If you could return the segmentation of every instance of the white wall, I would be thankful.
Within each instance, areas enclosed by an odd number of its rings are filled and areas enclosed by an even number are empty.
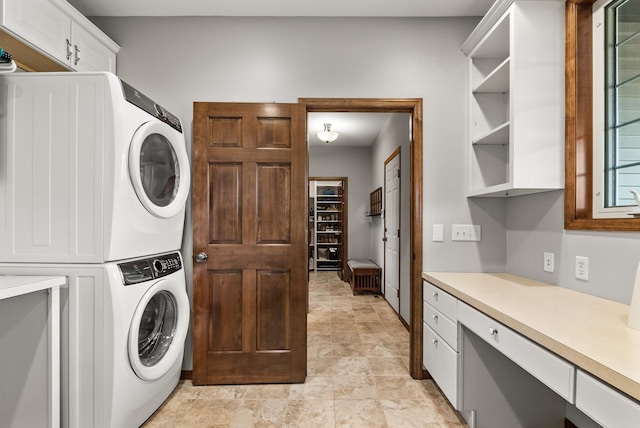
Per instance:
[[[328,145],[321,146],[310,146],[309,153],[309,177],[347,177],[348,190],[348,258],[371,258],[370,231],[370,225],[363,213],[368,209],[371,178],[370,164],[371,160],[371,147],[332,147]]]
[[[383,98],[423,98],[424,160],[423,182],[424,202],[424,270],[498,271],[506,269],[505,201],[492,199],[478,201],[465,199],[466,130],[467,124],[465,57],[459,48],[479,20],[475,18],[228,18],[205,17],[133,18],[96,18],[94,22],[123,47],[118,55],[118,74],[122,78],[181,118],[185,125],[187,141],[191,147],[192,102],[197,101],[257,102],[296,102],[300,97]],[[450,241],[451,223],[471,223],[482,224],[483,241],[479,243],[454,243]],[[432,223],[445,223],[445,243],[431,243]],[[191,228],[188,224],[183,252],[186,260],[191,258]],[[331,56],[332,66],[320,66],[322,56]],[[190,367],[190,350],[187,349],[185,369]],[[188,286],[190,294],[192,286],[189,269]]]
[[[371,190],[380,187],[384,187],[385,162],[396,149],[400,147],[401,193],[400,222],[401,226],[400,247],[400,315],[408,325],[410,321],[410,200],[410,131],[411,116],[407,114],[392,114],[384,124],[374,144],[371,167],[373,179]],[[375,253],[373,260],[380,266],[384,266],[384,244],[382,240],[384,233],[384,219],[380,217],[373,217],[371,221],[372,225],[372,248]]]
[[[509,272],[562,286],[627,304],[630,304],[636,270],[640,257],[640,232],[597,232],[564,230],[564,191],[556,191],[540,194],[510,198],[507,203],[508,220],[507,259]],[[589,282],[575,279],[575,256],[587,256],[589,260]],[[555,256],[555,273],[547,273],[543,271],[543,252],[553,252]]]

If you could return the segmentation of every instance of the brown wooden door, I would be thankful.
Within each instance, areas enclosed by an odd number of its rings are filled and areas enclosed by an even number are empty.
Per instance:
[[[193,384],[279,383],[304,382],[306,373],[307,207],[307,148],[305,134],[306,112],[303,104],[265,104],[201,103],[194,103],[193,198],[193,241],[194,257],[202,251],[209,256],[205,262],[194,264],[193,317],[193,339],[194,345]]]

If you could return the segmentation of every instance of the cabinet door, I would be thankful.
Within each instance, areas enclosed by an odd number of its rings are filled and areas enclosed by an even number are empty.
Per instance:
[[[116,55],[100,41],[82,26],[72,21],[71,28],[73,47],[73,53],[70,66],[78,71],[109,71],[115,73],[116,69]]]
[[[4,26],[34,47],[50,55],[55,59],[65,64],[69,64],[68,53],[70,38],[71,19],[53,3],[47,0],[14,0],[5,2]]]
[[[456,409],[460,408],[458,401],[458,353],[454,350],[438,335],[425,323],[423,323],[423,364],[430,373],[437,384],[450,402]]]

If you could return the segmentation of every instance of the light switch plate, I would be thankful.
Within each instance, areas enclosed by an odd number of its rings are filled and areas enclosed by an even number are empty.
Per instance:
[[[433,224],[432,241],[435,242],[440,242],[444,241],[443,230],[443,224]]]
[[[452,224],[452,241],[481,241],[481,225]]]

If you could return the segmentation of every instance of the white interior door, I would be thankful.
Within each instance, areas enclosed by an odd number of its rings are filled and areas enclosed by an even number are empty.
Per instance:
[[[400,252],[399,254],[400,240],[400,153],[398,153],[386,163],[385,168],[385,258],[384,272],[385,282],[385,297],[394,310],[399,313],[399,299],[400,293],[399,268]]]

